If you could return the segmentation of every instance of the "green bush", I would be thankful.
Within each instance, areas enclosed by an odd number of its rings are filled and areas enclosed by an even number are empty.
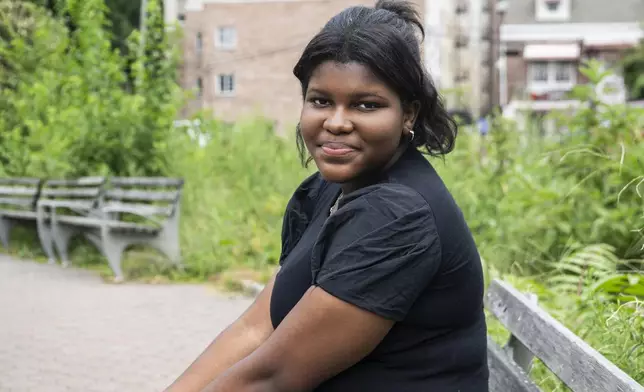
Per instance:
[[[182,94],[176,82],[176,54],[172,47],[172,37],[164,32],[159,0],[149,1],[149,28],[142,56],[132,59],[132,70],[137,82],[132,92],[128,88],[128,61],[111,47],[111,37],[107,28],[106,8],[102,0],[60,0],[61,14],[68,15],[69,21],[57,19],[36,5],[8,0],[0,0],[0,53],[4,71],[0,77],[1,86],[0,99],[3,115],[0,121],[0,159],[3,175],[20,176],[61,177],[102,174],[143,175],[162,174],[167,171],[168,141],[171,137],[172,125],[181,104]],[[139,43],[136,33],[130,43],[135,48]],[[70,31],[68,24],[76,27]]]
[[[488,141],[473,134],[460,135],[456,152],[447,157],[445,164],[436,163],[437,168],[456,198],[474,232],[484,258],[505,272],[514,269],[519,273],[540,273],[550,270],[551,264],[562,257],[576,245],[611,244],[620,258],[642,260],[642,229],[644,225],[642,187],[644,176],[644,113],[642,109],[597,104],[580,110],[573,116],[559,118],[561,125],[568,129],[558,138],[545,140],[542,136],[524,132],[511,122],[498,118],[494,119]],[[488,149],[486,160],[480,160],[481,143]],[[583,71],[590,76],[600,78],[603,74],[595,75],[592,67]],[[592,101],[593,95],[587,92],[582,98]]]

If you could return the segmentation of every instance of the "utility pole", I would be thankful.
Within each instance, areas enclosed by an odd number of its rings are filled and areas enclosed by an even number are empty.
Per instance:
[[[496,52],[496,41],[497,37],[496,28],[496,0],[488,0],[489,14],[489,20],[488,37],[489,43],[488,62],[488,99],[486,105],[487,110],[486,111],[489,116],[494,106],[495,75],[496,76],[495,64]]]
[[[147,28],[147,6],[148,0],[141,0],[139,29],[140,31],[140,48],[139,57],[143,57],[146,40]]]
[[[147,0],[141,0],[140,13],[139,29],[140,35],[138,55],[138,61],[143,61],[143,57],[145,53],[145,48],[147,24]],[[142,69],[137,75],[137,86],[141,85],[143,81],[143,74]],[[141,66],[145,68],[145,63],[142,63]]]
[[[500,54],[501,43],[500,30],[506,12],[508,7],[508,0],[489,0],[490,4],[490,19],[489,38],[490,46],[488,64],[489,69],[488,82],[489,83],[488,90],[488,110],[492,111],[499,102],[497,87],[497,64]]]

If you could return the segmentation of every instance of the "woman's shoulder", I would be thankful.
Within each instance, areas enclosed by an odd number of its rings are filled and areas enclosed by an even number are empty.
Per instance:
[[[328,184],[322,177],[319,172],[317,172],[310,175],[300,183],[293,193],[290,200],[288,208],[297,208],[310,205],[315,203],[328,185]]]
[[[371,213],[390,215],[391,218],[396,219],[414,212],[423,211],[430,213],[430,206],[418,191],[407,185],[394,182],[383,182],[362,188],[347,195],[343,199],[341,205],[346,210],[360,210]]]

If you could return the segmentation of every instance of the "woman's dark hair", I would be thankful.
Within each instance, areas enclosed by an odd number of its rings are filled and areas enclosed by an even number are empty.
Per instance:
[[[335,61],[341,63],[355,62],[366,66],[399,95],[404,106],[416,101],[420,104],[419,111],[413,130],[415,134],[413,143],[416,148],[424,148],[428,154],[435,156],[445,155],[453,149],[457,132],[457,124],[447,112],[440,97],[421,60],[420,44],[425,34],[420,18],[412,3],[402,0],[378,0],[374,8],[359,6],[347,8],[329,20],[319,33],[310,41],[293,70],[294,74],[300,81],[303,95],[305,95],[311,75],[318,65],[327,61]],[[299,125],[297,131],[297,144],[303,163],[307,163],[304,159],[306,152]],[[416,36],[419,32],[421,40]]]

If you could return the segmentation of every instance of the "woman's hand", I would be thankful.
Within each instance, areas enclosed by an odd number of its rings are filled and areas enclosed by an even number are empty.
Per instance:
[[[199,392],[218,376],[257,349],[270,335],[274,331],[270,317],[270,304],[274,281],[274,276],[249,308],[232,324],[220,334],[183,374],[170,386],[164,392]]]
[[[202,392],[295,392],[310,391],[329,378],[352,366],[371,352],[382,340],[393,326],[394,322],[345,302],[316,287],[311,287],[278,327],[258,349],[223,373]]]

